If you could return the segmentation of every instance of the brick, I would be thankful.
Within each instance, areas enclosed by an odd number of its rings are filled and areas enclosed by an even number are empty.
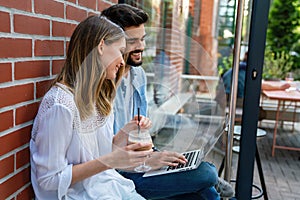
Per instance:
[[[0,63],[0,83],[12,81],[12,67],[11,63]]]
[[[100,15],[98,14],[100,13],[96,12],[89,11],[88,14],[88,16]]]
[[[10,1],[4,0],[0,0],[0,6],[2,6],[10,8],[14,8],[19,10],[23,10],[26,11],[31,12],[32,8],[31,0],[21,0],[23,1],[17,0],[8,0]]]
[[[10,58],[23,57],[31,57],[32,55],[32,40],[30,39],[23,39],[5,38],[0,38],[0,46],[3,47],[10,47],[8,48],[0,48],[0,58],[7,58],[12,57]]]
[[[16,169],[18,169],[23,166],[29,163],[30,163],[30,152],[29,147],[26,148],[16,153]]]
[[[15,78],[16,80],[28,78],[34,78],[38,77],[49,76],[50,74],[50,61],[46,60],[42,61],[31,61],[19,62],[15,63]]]
[[[39,105],[39,103],[35,102],[37,103],[34,103],[17,108],[16,111],[15,124],[17,125],[30,121],[34,119],[37,113]]]
[[[78,4],[84,7],[89,8],[95,10],[96,10],[96,1],[98,0],[78,0]]]
[[[52,67],[52,72],[53,76],[55,74],[61,73],[60,72],[64,65],[65,60],[53,60]]]
[[[4,112],[0,113],[0,117],[1,121],[0,126],[0,132],[8,129],[12,127],[13,127],[13,110],[11,110]]]
[[[32,186],[33,185],[31,185],[27,187],[17,195],[16,200],[30,200],[34,199],[34,192]]]
[[[9,87],[4,88],[0,88],[0,99],[1,99],[0,103],[0,107],[2,107],[12,105],[26,101],[32,100],[34,97],[33,83],[29,83],[29,84],[20,85]]]
[[[41,40],[36,40],[35,43],[35,56],[63,56],[64,54],[64,43],[63,41],[59,41]]]
[[[56,37],[57,36],[67,37],[71,37],[72,34],[76,27],[76,24],[74,24],[59,22],[53,21],[52,24],[52,35]]]
[[[14,171],[14,156],[12,156],[14,155],[10,156],[1,160],[0,161],[0,179],[6,176]]]
[[[10,18],[9,13],[4,12],[0,12],[0,32],[10,32]]]
[[[17,33],[31,34],[40,35],[45,35],[49,36],[50,34],[50,21],[46,19],[44,19],[28,16],[20,15],[16,14],[15,16],[14,14],[14,31]]]
[[[74,20],[79,22],[83,20],[87,17],[87,12],[84,10],[71,6],[67,6],[66,9],[66,15],[67,19]]]
[[[37,82],[36,87],[36,98],[40,98],[44,96],[44,95],[49,89],[53,81],[54,80],[49,80],[45,81]]]
[[[96,10],[101,11],[111,6],[112,5],[116,4],[114,3],[110,3],[106,1],[105,2],[103,1],[98,1],[98,9]]]
[[[26,184],[28,184],[30,181],[30,168],[25,168],[25,169],[21,171],[17,174],[1,184],[0,185],[0,199],[5,199],[16,191],[18,190]]]
[[[34,6],[35,12],[36,13],[48,15],[61,18],[64,18],[64,4],[60,2],[58,2],[51,0],[35,0]]]
[[[76,4],[76,0],[66,0],[66,1]]]
[[[0,137],[0,144],[2,144],[0,150],[0,156],[1,156],[27,143],[29,143],[31,136],[31,131],[32,127],[31,125],[20,129],[16,131]]]

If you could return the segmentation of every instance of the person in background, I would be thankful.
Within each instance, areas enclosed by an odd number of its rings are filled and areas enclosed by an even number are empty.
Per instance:
[[[145,47],[145,38],[146,34],[144,25],[148,20],[148,14],[142,10],[126,4],[116,4],[102,11],[101,15],[106,17],[117,24],[125,30],[126,36],[126,52],[129,52],[126,61],[125,73],[121,84],[117,90],[117,96],[114,105],[115,112],[119,116],[115,116],[114,129],[116,133],[132,116],[136,114],[138,107],[142,108],[140,113],[147,114],[146,84],[147,84],[144,70],[142,68],[142,54]],[[222,179],[218,178],[216,169],[213,164],[207,162],[203,162],[197,169],[186,172],[174,173],[165,175],[143,178],[143,173],[136,173],[120,171],[123,176],[134,181],[137,192],[148,199],[157,199],[161,198],[168,199],[187,199],[191,200],[196,199],[220,199],[220,196],[216,189],[216,187],[223,197],[232,197],[234,192],[230,184]],[[179,159],[181,155],[175,152],[163,151],[165,152],[153,152],[150,159],[146,161],[153,169],[157,169],[167,165],[171,166],[175,163],[170,161],[175,159]]]
[[[90,16],[79,24],[74,31],[71,37],[64,67],[55,80],[52,86],[42,99],[37,115],[34,121],[30,143],[31,161],[31,179],[36,198],[44,200],[51,199],[75,199],[79,200],[86,199],[140,200],[146,199],[136,192],[134,183],[119,174],[116,170],[131,169],[143,163],[145,157],[150,155],[153,151],[134,151],[137,149],[151,145],[146,143],[139,143],[127,145],[128,131],[136,129],[138,124],[143,128],[151,128],[151,121],[147,118],[142,116],[139,123],[137,115],[117,133],[113,133],[113,124],[112,103],[114,99],[117,85],[123,73],[125,64],[123,58],[126,45],[124,32],[121,28],[104,17]],[[177,161],[185,163],[183,159]]]
[[[238,85],[237,97],[239,98],[243,98],[244,96],[245,79],[246,73],[247,64],[248,56],[248,52],[245,52],[243,60],[239,63]],[[262,80],[261,89],[264,90],[284,90],[290,87],[290,84],[285,82],[281,83],[273,84],[269,82],[263,81]],[[222,76],[226,94],[229,95],[231,88],[232,73],[232,69],[230,69]]]
[[[244,97],[244,90],[245,84],[246,70],[247,66],[248,52],[245,52],[243,60],[239,63],[238,81],[237,96],[238,99],[243,99]],[[227,97],[227,102],[231,91],[232,76],[233,72],[231,67],[227,72],[226,71],[222,77],[226,95]]]

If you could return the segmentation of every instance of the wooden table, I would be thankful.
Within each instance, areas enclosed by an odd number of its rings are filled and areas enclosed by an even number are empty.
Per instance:
[[[275,150],[276,148],[280,149],[291,150],[300,151],[300,148],[294,147],[277,145],[276,143],[277,129],[278,123],[280,119],[280,112],[282,107],[284,107],[286,101],[290,102],[294,102],[295,105],[294,110],[294,117],[297,110],[297,102],[300,101],[300,92],[295,90],[294,91],[278,90],[272,91],[264,90],[262,91],[263,95],[272,100],[276,100],[278,101],[276,113],[276,117],[274,130],[273,137],[272,152],[272,156],[276,155],[275,154]]]

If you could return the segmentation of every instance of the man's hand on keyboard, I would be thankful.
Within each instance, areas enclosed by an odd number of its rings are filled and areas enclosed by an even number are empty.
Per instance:
[[[158,169],[164,167],[164,166],[168,166],[175,167],[180,164],[186,164],[188,161],[182,154],[174,152],[167,151],[157,152],[157,151],[152,153],[150,158],[146,160],[146,163],[152,167],[152,170]]]

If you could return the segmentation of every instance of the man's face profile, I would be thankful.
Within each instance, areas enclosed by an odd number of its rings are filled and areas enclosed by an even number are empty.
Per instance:
[[[144,24],[143,24],[139,26],[133,26],[125,28],[126,34],[126,52],[129,52],[129,55],[126,63],[129,65],[134,66],[138,66],[142,65],[142,54],[144,50],[145,46],[145,36],[146,36]]]

